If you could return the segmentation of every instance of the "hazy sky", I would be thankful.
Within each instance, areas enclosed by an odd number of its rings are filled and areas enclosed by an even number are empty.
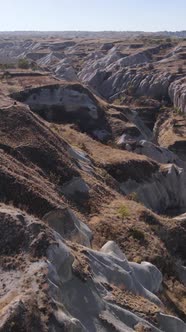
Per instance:
[[[142,30],[146,31],[169,30],[186,30],[186,0],[0,0],[0,31],[21,30],[90,30],[94,31],[107,30]]]

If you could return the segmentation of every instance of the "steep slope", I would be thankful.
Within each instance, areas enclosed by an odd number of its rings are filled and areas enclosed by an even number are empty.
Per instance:
[[[80,176],[76,162],[70,155],[68,151],[68,144],[51,131],[47,126],[24,105],[18,105],[5,108],[0,110],[0,117],[1,163],[1,200],[8,202],[14,202],[17,206],[20,204],[27,207],[31,213],[35,213],[41,216],[52,208],[60,205],[63,201],[61,196],[55,190],[56,185],[62,185],[74,178],[79,178]]]
[[[20,92],[18,93],[12,94],[12,97],[30,106],[31,110],[35,112],[49,122],[64,123],[76,123],[80,130],[91,133],[94,137],[102,135],[108,138],[109,134],[109,127],[105,116],[104,107],[88,89],[79,84],[60,84],[56,85],[45,86]]]
[[[185,119],[183,115],[185,104],[185,69],[184,65],[185,47],[184,41],[151,40],[143,38],[135,40],[88,40],[80,39],[68,40],[40,38],[29,41],[12,41],[8,54],[16,62],[19,57],[26,57],[37,66],[37,71],[12,68],[7,71],[2,69],[0,87],[0,287],[0,332],[70,331],[74,332],[125,331],[185,332],[186,306],[185,300],[186,262],[185,244],[186,238],[186,208]],[[0,47],[0,56],[4,57],[4,47]],[[68,82],[73,79],[79,82]],[[183,66],[180,71],[177,66]]]
[[[1,280],[3,280],[3,293],[1,297],[1,316],[0,331],[21,331],[27,330],[32,331],[40,330],[40,331],[65,329],[75,331],[94,331],[98,329],[102,331],[125,331],[138,331],[138,327],[148,327],[153,331],[185,331],[185,326],[182,321],[165,313],[161,302],[154,293],[158,293],[162,280],[162,276],[159,270],[151,264],[144,262],[140,264],[129,263],[117,245],[111,241],[106,243],[99,252],[65,240],[59,234],[50,229],[40,221],[12,207],[1,204],[0,208],[2,233],[1,234]],[[127,304],[122,303],[123,295],[127,300]],[[63,223],[63,219],[59,219],[58,223]],[[135,310],[131,304],[135,302]],[[145,308],[148,307],[148,315]]]

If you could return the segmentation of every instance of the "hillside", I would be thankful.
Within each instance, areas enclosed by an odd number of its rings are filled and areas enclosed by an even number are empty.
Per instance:
[[[186,42],[183,35],[173,35],[169,33],[124,35],[106,33],[93,35],[81,33],[77,35],[43,34],[11,34],[0,34],[0,332],[58,332],[62,331],[81,332],[144,331],[163,332],[186,332],[186,326],[186,117]]]

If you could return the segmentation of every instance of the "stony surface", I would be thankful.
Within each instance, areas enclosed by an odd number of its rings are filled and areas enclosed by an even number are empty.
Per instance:
[[[185,40],[154,35],[102,33],[80,34],[75,38],[71,33],[51,35],[39,34],[34,36],[19,34],[0,36],[0,262],[0,332],[57,332],[61,331],[82,332],[142,331],[185,332],[186,306],[186,254],[185,250],[186,234],[186,136],[185,109],[186,105],[185,72],[186,47]],[[20,68],[21,58],[26,59],[26,68]]]

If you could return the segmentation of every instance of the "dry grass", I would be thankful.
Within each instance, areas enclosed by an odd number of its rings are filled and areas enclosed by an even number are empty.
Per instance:
[[[177,141],[185,141],[186,139],[186,119],[181,115],[174,114],[173,110],[172,110],[164,112],[166,113],[159,118],[160,127],[159,125],[157,134],[158,138],[158,141],[160,145],[161,146],[168,147],[172,145]]]
[[[58,135],[63,136],[72,146],[76,146],[85,150],[92,159],[97,163],[101,165],[111,164],[112,163],[116,164],[124,162],[127,162],[131,160],[142,161],[147,161],[147,163],[149,159],[147,157],[126,151],[110,147],[95,140],[88,136],[87,134],[79,132],[70,125],[57,125],[54,124],[50,125],[51,129],[58,133]]]
[[[124,290],[118,289],[120,288],[113,287],[112,294],[114,301],[119,305],[125,309],[130,311],[140,316],[141,318],[146,319],[152,323],[153,324],[157,324],[156,315],[161,310],[159,307],[152,303],[148,300],[142,297],[136,295]]]

